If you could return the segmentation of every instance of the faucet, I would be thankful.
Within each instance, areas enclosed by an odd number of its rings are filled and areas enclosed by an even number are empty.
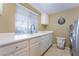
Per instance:
[[[33,23],[30,27],[30,33],[34,33],[35,27],[35,25]]]

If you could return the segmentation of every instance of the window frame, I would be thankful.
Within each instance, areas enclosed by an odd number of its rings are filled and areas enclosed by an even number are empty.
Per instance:
[[[27,13],[29,13],[29,15],[26,17],[29,18],[29,20],[27,22],[30,21],[32,23],[31,21],[34,19],[30,19],[31,17],[33,17],[31,14],[32,14],[34,15],[37,16],[38,19],[38,14],[34,13],[33,11],[30,10],[20,4],[16,4],[16,6],[19,6],[20,8],[25,9]],[[17,31],[16,31],[16,18],[17,16],[15,16],[15,32],[16,34],[21,34],[21,33],[17,33]],[[27,28],[28,32],[27,33],[22,33],[22,34],[29,34],[30,32],[29,32],[29,25],[28,25],[28,29]],[[37,24],[37,28],[36,29],[38,31],[38,24]],[[37,19],[37,20],[39,20]],[[37,22],[38,23],[38,21]],[[17,7],[16,7],[17,8]],[[17,11],[16,11],[17,12]],[[15,14],[16,14],[16,13]],[[22,15],[23,16],[23,15]],[[36,26],[35,27],[36,27]]]

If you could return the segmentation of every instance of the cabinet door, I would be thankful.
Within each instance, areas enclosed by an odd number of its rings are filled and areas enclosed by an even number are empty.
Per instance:
[[[41,44],[37,42],[37,43],[34,44],[30,46],[30,56],[40,56],[41,54],[40,45]]]
[[[18,55],[13,53],[17,52],[16,51],[20,51],[20,49],[22,53],[26,50],[22,50],[23,48],[27,48],[28,47],[27,42],[28,41],[22,41],[20,42],[16,42],[18,43],[8,45],[0,48],[0,55],[4,56],[13,55]],[[17,53],[19,54],[20,52]]]
[[[28,56],[29,54],[29,41],[23,41],[16,44],[16,49],[14,53],[15,56]]]
[[[45,39],[46,43],[45,43],[47,46],[47,50],[49,48],[52,43],[52,34],[47,34],[45,37],[44,41]]]
[[[49,47],[52,43],[51,35],[47,34],[47,35],[41,37],[41,54],[43,54]]]
[[[41,24],[46,25],[48,25],[48,15],[46,13],[42,13],[41,18]]]
[[[12,45],[14,44],[6,46],[0,48],[0,56],[3,55],[1,56],[7,55],[14,52],[16,48],[16,45]]]
[[[48,34],[48,42],[47,40],[48,44],[48,48],[51,44],[52,46],[52,34]]]
[[[28,56],[28,52],[30,52],[26,49],[28,48],[23,48],[19,50],[14,53],[15,56]]]
[[[42,39],[41,42],[41,54],[43,54],[48,48],[48,40],[46,39]]]

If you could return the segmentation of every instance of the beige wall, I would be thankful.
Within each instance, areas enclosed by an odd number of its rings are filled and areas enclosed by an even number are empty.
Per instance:
[[[52,42],[56,43],[56,37],[61,36],[66,38],[66,46],[70,47],[68,46],[70,46],[69,35],[69,25],[73,23],[75,19],[76,21],[79,16],[79,7],[78,7],[76,8],[75,8],[68,10],[63,11],[55,14],[49,15],[49,24],[48,29],[54,31],[54,41]],[[65,24],[63,25],[59,25],[58,22],[58,18],[60,17],[64,17],[66,20]]]
[[[15,4],[9,4],[11,3],[7,4],[3,4],[3,13],[4,14],[0,15],[0,33],[7,32],[14,32],[14,25],[13,21],[14,23],[14,18],[15,8]]]

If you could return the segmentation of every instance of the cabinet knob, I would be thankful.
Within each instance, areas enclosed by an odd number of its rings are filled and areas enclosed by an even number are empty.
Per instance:
[[[18,48],[17,46],[16,48]]]

